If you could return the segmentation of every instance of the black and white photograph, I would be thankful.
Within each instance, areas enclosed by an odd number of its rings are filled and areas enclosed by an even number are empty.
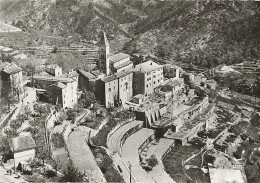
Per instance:
[[[80,182],[93,183],[260,183],[260,1],[255,0],[0,0],[0,183]]]

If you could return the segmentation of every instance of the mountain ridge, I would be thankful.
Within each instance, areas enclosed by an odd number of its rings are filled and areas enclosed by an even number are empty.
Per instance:
[[[166,57],[177,61],[191,63],[202,66],[210,67],[224,63],[227,64],[237,63],[247,59],[252,60],[259,59],[260,27],[260,3],[254,2],[240,2],[236,1],[228,2],[221,1],[217,2],[182,1],[164,2],[141,0],[72,0],[68,1],[60,0],[51,0],[47,1],[39,0],[3,0],[1,4],[0,14],[3,20],[27,31],[34,30],[41,32],[47,32],[64,36],[72,34],[78,34],[88,39],[96,39],[97,33],[101,30],[105,30],[109,35],[113,35],[115,42],[126,39],[130,41],[124,46],[124,51],[130,53],[139,53],[155,55],[161,57]]]

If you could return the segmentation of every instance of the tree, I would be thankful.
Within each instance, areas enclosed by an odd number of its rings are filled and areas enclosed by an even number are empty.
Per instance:
[[[158,161],[155,155],[151,155],[151,157],[147,159],[147,162],[149,166],[154,167],[157,165],[158,165]]]
[[[86,91],[83,97],[83,101],[87,107],[92,106],[90,105],[96,102],[96,98],[94,93],[89,91]]]
[[[1,134],[0,139],[0,152],[3,156],[3,161],[7,160],[6,159],[6,157],[5,157],[7,153],[8,153],[11,148],[10,147],[8,138],[6,136],[2,136]]]
[[[72,120],[74,122],[76,118],[76,114],[74,110],[70,109],[68,109],[66,113],[67,119],[68,120]]]
[[[30,114],[31,114],[31,111],[29,107],[27,105],[24,109],[24,112],[26,116],[26,119],[28,119]]]
[[[10,122],[10,127],[16,131],[22,126],[22,121],[21,121],[17,119],[13,120]]]
[[[84,180],[84,173],[80,172],[76,167],[74,167],[73,163],[70,161],[67,165],[67,167],[63,173],[64,174],[61,178],[61,181],[64,182],[83,182]]]
[[[41,117],[43,113],[47,113],[47,110],[45,106],[44,108],[44,106],[39,104],[35,104],[34,106],[34,110],[38,113],[39,113]]]

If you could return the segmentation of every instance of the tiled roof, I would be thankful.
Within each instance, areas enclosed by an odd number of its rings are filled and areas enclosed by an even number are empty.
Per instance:
[[[25,133],[21,133],[20,136],[17,137],[12,139],[11,143],[11,147],[12,147],[14,152],[24,151],[25,150],[32,149],[36,147],[35,141],[34,140],[29,132]]]
[[[134,71],[129,70],[131,71],[123,71],[116,73],[113,75],[108,76],[101,79],[102,81],[106,83],[106,82],[110,82],[119,78],[126,76]]]
[[[143,63],[141,63],[135,66],[134,71],[135,72],[145,72],[145,73],[158,69],[163,67],[163,65],[160,65],[152,61],[147,61]]]
[[[72,72],[69,72],[68,76],[71,77],[75,77],[79,75],[77,72],[78,71],[73,70]]]
[[[129,65],[133,65],[133,62],[131,61],[126,61],[128,62],[124,62],[124,63],[114,67],[117,69],[120,69]]]
[[[66,88],[66,85],[60,82],[56,84],[57,87],[62,89]]]
[[[123,53],[120,53],[116,54],[112,56],[109,57],[110,62],[115,63],[123,59],[130,57],[130,55]]]
[[[4,62],[0,64],[0,67],[2,71],[6,73],[12,75],[10,74],[14,74],[23,70],[22,68],[18,66],[14,63],[12,63]]]
[[[52,65],[47,65],[46,68],[51,69],[55,69],[60,67],[56,64],[50,64]]]
[[[67,83],[75,81],[74,80],[70,78],[60,77],[53,76],[49,75],[43,75],[39,74],[37,75],[33,75],[33,79],[38,80],[47,80],[52,81],[63,82]]]
[[[91,79],[95,79],[97,77],[90,72],[85,71],[81,69],[79,70],[78,71],[78,72],[87,78]]]

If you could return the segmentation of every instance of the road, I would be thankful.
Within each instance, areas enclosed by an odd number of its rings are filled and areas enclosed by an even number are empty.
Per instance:
[[[1,165],[0,167],[0,181],[1,183],[8,182],[16,182],[14,183],[22,182],[26,182],[23,178],[19,178],[19,179],[13,177],[17,176],[13,174],[11,175],[6,175],[6,171]]]
[[[148,174],[142,167],[140,163],[138,150],[143,143],[150,137],[154,134],[154,131],[151,129],[143,128],[126,139],[126,140],[122,147],[122,158],[125,162],[129,162],[131,166],[131,169],[133,177],[135,178],[137,182],[148,183],[154,182],[151,177]]]
[[[132,121],[128,123],[119,128],[112,134],[111,135],[107,140],[107,145],[108,149],[112,152],[120,152],[122,140],[126,133],[130,130],[138,126],[141,126],[143,123],[143,121]]]
[[[158,161],[158,165],[153,168],[149,173],[148,171],[148,175],[150,175],[154,181],[154,182],[163,183],[176,183],[164,169],[164,166],[162,162],[162,158],[165,152],[174,144],[174,140],[172,139],[168,139],[162,138],[157,142],[153,141],[147,149],[147,153],[146,158],[148,158],[152,155],[155,155]]]
[[[93,182],[106,182],[106,181],[100,169],[99,168],[91,151],[85,140],[88,136],[88,133],[84,133],[84,132],[78,129],[74,130],[76,131],[72,131],[68,138],[67,144],[67,148],[69,153],[70,158],[72,161],[75,167],[76,167],[82,172],[86,172],[88,178],[90,183]]]

